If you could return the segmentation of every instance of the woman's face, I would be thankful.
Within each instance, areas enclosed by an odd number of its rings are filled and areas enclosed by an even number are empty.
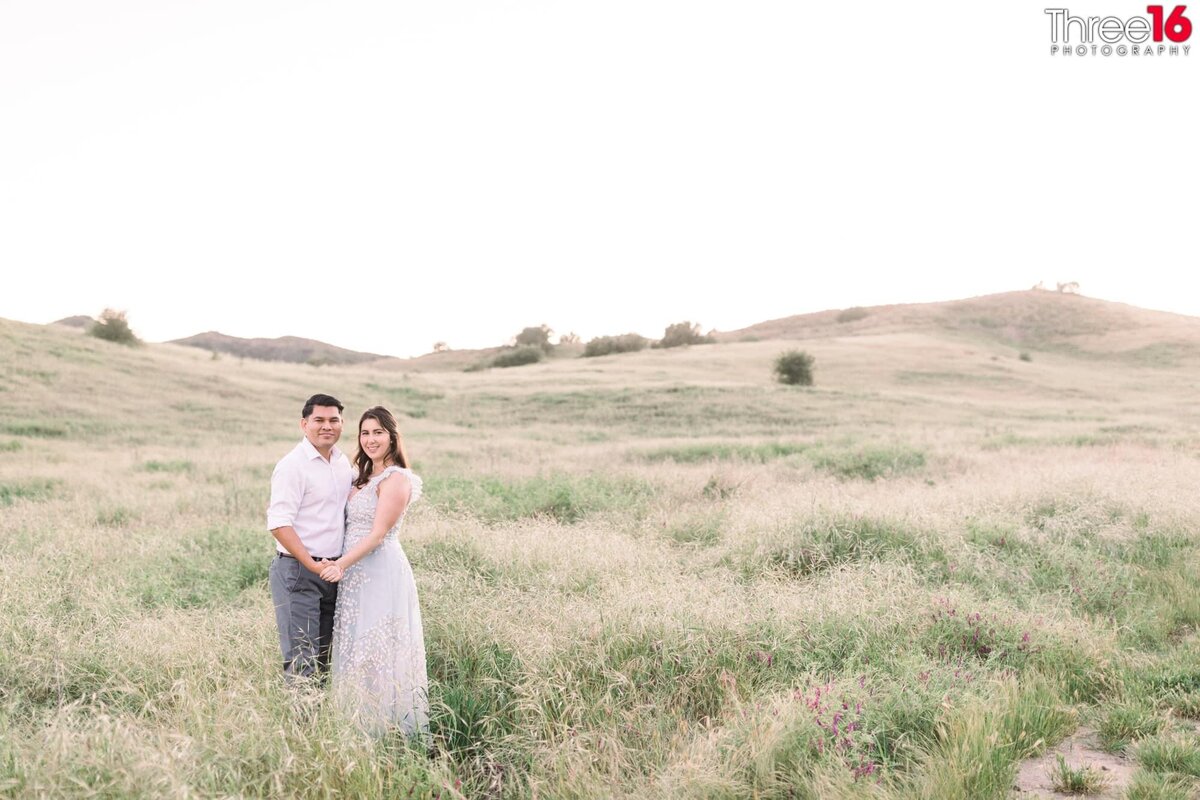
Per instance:
[[[365,418],[362,423],[359,435],[359,444],[363,451],[373,460],[378,460],[389,453],[391,443],[389,434],[379,421],[373,418]]]

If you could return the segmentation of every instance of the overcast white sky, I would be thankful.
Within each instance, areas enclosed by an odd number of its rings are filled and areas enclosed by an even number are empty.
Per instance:
[[[155,342],[213,329],[241,337],[299,335],[370,352],[415,356],[442,339],[455,348],[497,345],[528,324],[591,336],[635,330],[649,336],[684,318],[725,330],[791,314],[857,305],[949,299],[1027,287],[1039,280],[1079,280],[1086,295],[1200,316],[1200,262],[1196,251],[1200,52],[1178,57],[1050,57],[1048,2],[824,3],[684,0],[355,2],[219,0],[0,0],[0,317],[39,323],[119,307],[143,337]],[[1073,16],[1145,15],[1145,2],[1097,0],[1069,8]]]

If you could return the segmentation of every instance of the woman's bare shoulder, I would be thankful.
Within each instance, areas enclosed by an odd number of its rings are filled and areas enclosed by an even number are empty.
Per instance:
[[[395,467],[388,469],[387,473],[382,476],[377,486],[377,490],[380,497],[387,496],[397,498],[402,498],[411,492],[412,481],[408,469]]]

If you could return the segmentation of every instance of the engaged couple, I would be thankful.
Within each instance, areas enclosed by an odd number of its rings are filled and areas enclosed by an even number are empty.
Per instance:
[[[407,508],[421,496],[421,479],[410,470],[394,415],[380,405],[366,410],[358,422],[358,451],[353,465],[336,446],[343,431],[342,404],[330,395],[316,394],[304,404],[300,425],[304,438],[274,468],[267,525],[277,542],[277,556],[270,567],[270,585],[287,679],[321,676],[330,670],[335,702],[373,736],[395,729],[410,735],[424,735],[428,729],[427,669],[416,583],[398,536]]]

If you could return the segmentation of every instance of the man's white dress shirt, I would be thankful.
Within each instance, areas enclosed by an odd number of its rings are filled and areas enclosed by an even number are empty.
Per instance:
[[[268,530],[288,526],[293,527],[309,554],[315,557],[336,557],[342,554],[345,520],[345,509],[353,478],[353,470],[347,457],[334,446],[328,461],[323,458],[315,447],[305,438],[276,464],[271,481],[271,495],[267,515]],[[287,551],[277,543],[277,550],[283,554]]]

